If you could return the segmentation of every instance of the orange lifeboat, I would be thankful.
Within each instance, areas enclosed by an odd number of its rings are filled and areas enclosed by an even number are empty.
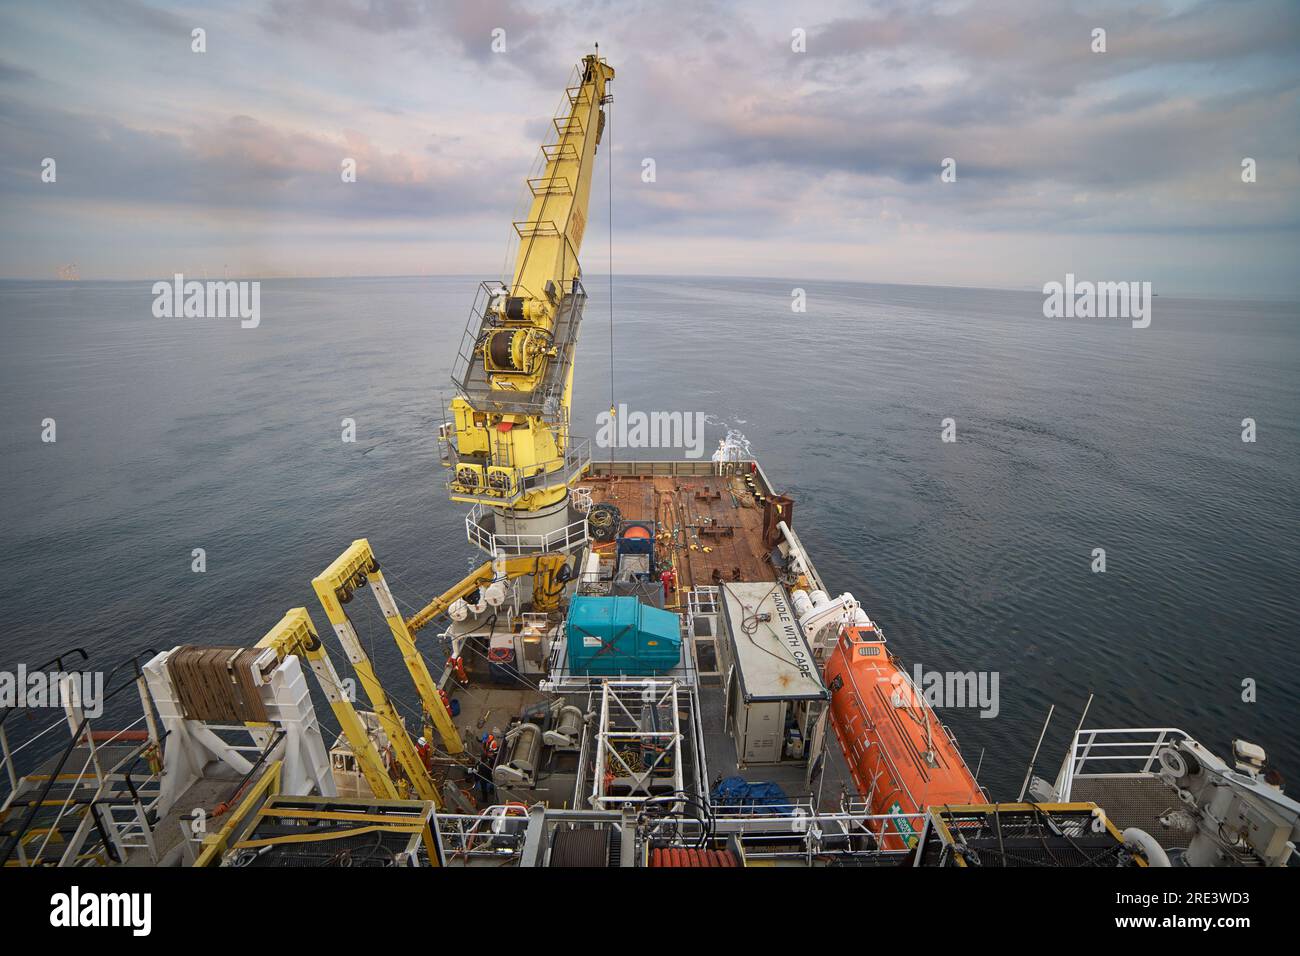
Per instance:
[[[860,794],[866,799],[872,814],[916,814],[894,821],[879,821],[873,828],[883,849],[905,849],[919,839],[920,816],[929,806],[984,804],[988,799],[966,765],[955,743],[896,658],[887,651],[883,636],[874,625],[845,627],[825,665],[825,682],[831,692],[830,721]]]

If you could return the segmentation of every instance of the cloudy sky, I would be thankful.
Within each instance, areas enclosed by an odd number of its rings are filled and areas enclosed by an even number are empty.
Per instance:
[[[583,258],[590,275],[608,269],[604,162],[612,155],[616,273],[741,275],[1029,288],[1071,272],[1087,278],[1151,280],[1161,292],[1300,297],[1300,4],[1296,0],[929,2],[712,3],[707,0],[473,0],[274,0],[163,4],[132,0],[9,0],[0,10],[0,277],[49,278],[73,262],[83,278],[154,278],[173,274],[285,275],[498,274],[527,176],[572,67],[596,40],[615,69],[611,151],[602,148]],[[342,157],[358,160],[358,183],[341,182]],[[193,28],[206,30],[207,52],[190,52]],[[56,159],[57,182],[41,182],[43,158]],[[957,182],[939,179],[944,157],[956,160]],[[1241,182],[1244,157],[1256,161],[1257,182]],[[491,51],[493,28],[505,30],[506,52]],[[1097,27],[1106,29],[1106,53],[1090,50]],[[657,182],[641,181],[646,157],[655,159]],[[806,53],[791,50],[795,29],[806,31]]]

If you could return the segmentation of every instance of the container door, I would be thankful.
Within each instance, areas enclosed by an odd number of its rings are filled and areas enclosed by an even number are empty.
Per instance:
[[[737,692],[734,667],[729,667],[724,681],[725,695],[727,703],[725,717],[725,728],[732,733],[734,739],[738,737],[737,718],[740,708]]]
[[[745,763],[774,764],[780,761],[784,722],[781,717],[784,708],[782,702],[765,702],[745,705],[744,745],[743,750]]]
[[[812,782],[821,769],[824,762],[824,750],[827,720],[830,712],[829,707],[824,706],[816,719],[810,736],[807,755],[808,759],[805,781],[805,785],[811,788]]]

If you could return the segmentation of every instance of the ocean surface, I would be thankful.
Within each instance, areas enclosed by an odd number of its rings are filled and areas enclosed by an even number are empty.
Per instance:
[[[997,672],[1000,713],[990,720],[969,708],[941,712],[994,797],[1014,799],[1049,704],[1058,706],[1037,767],[1051,777],[1090,692],[1089,726],[1180,726],[1226,757],[1233,736],[1259,741],[1291,784],[1300,781],[1300,597],[1300,305],[1158,298],[1150,328],[1135,330],[1124,320],[1044,319],[1040,293],[819,282],[617,277],[614,398],[634,410],[707,414],[706,457],[729,431],[743,435],[772,481],[797,499],[796,527],[832,591],[851,590],[883,627],[897,655],[928,670]],[[0,670],[81,645],[105,668],[134,651],[183,643],[250,644],[291,607],[304,604],[328,631],[308,581],[356,537],[369,537],[399,598],[416,607],[480,560],[463,538],[463,509],[447,500],[435,441],[439,406],[478,280],[470,278],[264,280],[260,328],[243,330],[236,319],[154,319],[150,282],[0,282],[3,511],[0,575],[7,584]],[[573,430],[594,436],[597,413],[611,405],[607,279],[589,276],[590,299],[579,352]],[[357,623],[388,683],[409,703],[415,696],[379,613],[367,597]],[[792,286],[807,289],[807,313],[791,312]],[[622,451],[621,457],[680,457],[680,451]],[[342,418],[356,420],[356,443],[341,442]],[[1240,440],[1245,417],[1258,423],[1255,444]],[[56,442],[41,442],[43,419],[56,419]],[[206,572],[191,571],[192,549],[206,550]],[[1106,573],[1092,573],[1093,549],[1105,548]],[[954,419],[957,441],[940,441],[945,418]],[[1243,702],[1243,681],[1255,681],[1255,702]]]

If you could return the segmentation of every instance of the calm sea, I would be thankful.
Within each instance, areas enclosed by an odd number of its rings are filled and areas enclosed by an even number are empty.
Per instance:
[[[616,281],[615,398],[632,409],[707,414],[707,454],[729,430],[743,434],[774,483],[797,498],[796,526],[832,590],[851,590],[884,627],[897,655],[928,670],[997,672],[1000,714],[988,720],[973,708],[941,712],[984,782],[1000,798],[1013,798],[1049,704],[1058,708],[1039,766],[1050,774],[1090,692],[1089,725],[1180,726],[1225,756],[1234,735],[1261,742],[1289,781],[1300,780],[1300,650],[1295,639],[1300,587],[1300,306],[1160,298],[1148,330],[1120,321],[1043,319],[1039,293],[743,279],[620,278]],[[3,510],[0,574],[7,585],[0,669],[81,645],[105,666],[141,648],[254,642],[291,606],[306,605],[325,628],[308,581],[357,536],[370,538],[399,597],[417,606],[479,561],[463,537],[462,510],[445,499],[434,433],[476,279],[264,280],[259,329],[241,329],[237,320],[154,319],[150,282],[0,283]],[[611,404],[607,280],[593,276],[576,380],[575,431],[595,434],[597,413]],[[358,622],[390,685],[414,699],[387,630],[368,600]],[[791,312],[791,286],[807,289],[807,313]],[[341,442],[342,419],[356,420],[356,443]],[[205,549],[207,572],[191,572],[193,548]],[[45,418],[56,420],[56,443],[40,441]],[[1105,549],[1106,573],[1092,573],[1093,549]],[[1240,440],[1246,417],[1257,422],[1257,442]],[[955,420],[957,442],[940,441],[945,418]],[[1255,681],[1255,702],[1243,702],[1243,681]]]

